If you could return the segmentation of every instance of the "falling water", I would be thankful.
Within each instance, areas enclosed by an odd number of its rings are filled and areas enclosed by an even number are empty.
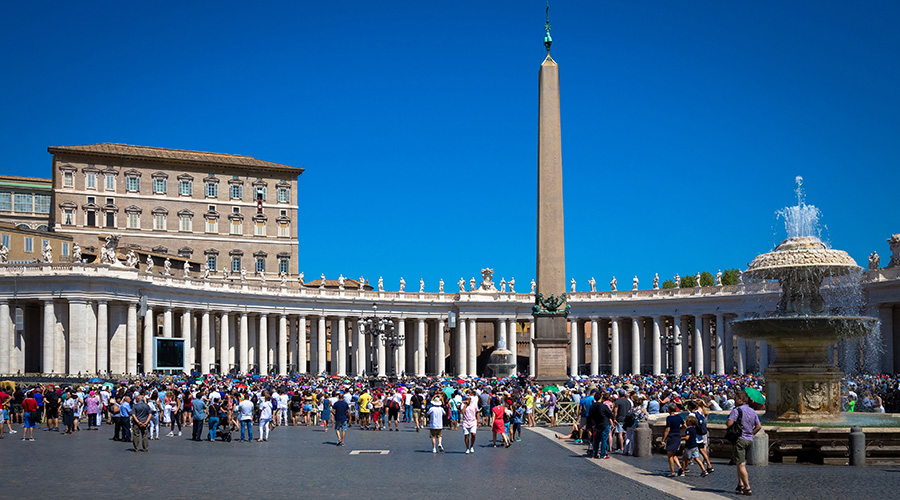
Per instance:
[[[786,207],[776,213],[778,217],[784,219],[786,233],[788,238],[808,236],[819,237],[818,219],[819,221],[819,209],[812,205],[805,204],[805,192],[803,188],[803,180],[802,176],[796,176],[795,179],[796,186],[795,191],[797,195],[797,205]]]

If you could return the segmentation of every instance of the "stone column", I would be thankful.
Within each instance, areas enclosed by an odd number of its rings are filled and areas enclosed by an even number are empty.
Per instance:
[[[716,315],[716,374],[723,375],[726,373],[725,358],[725,322],[724,315],[720,313]]]
[[[878,309],[878,316],[881,322],[882,341],[884,349],[881,365],[881,373],[894,373],[895,369],[895,350],[900,348],[895,342],[893,331],[893,305],[881,305]]]
[[[201,313],[200,322],[199,351],[200,349],[200,374],[205,375],[210,373],[210,366],[211,362],[210,357],[210,313],[208,309],[204,309]]]
[[[239,365],[241,374],[245,374],[248,372],[250,363],[249,356],[249,319],[247,311],[243,311],[240,315],[240,328],[238,344],[239,354]]]
[[[326,320],[325,316],[321,315],[318,318],[317,341],[317,368],[316,375],[325,373],[327,367],[326,348]]]
[[[748,370],[748,367],[747,363],[748,359],[747,354],[747,343],[745,339],[738,337],[738,353],[737,368],[738,374],[746,374]]]
[[[764,374],[769,364],[768,346],[766,341],[758,341],[759,353],[759,371]]]
[[[169,338],[173,337],[173,312],[171,307],[165,307],[163,317],[163,336]]]
[[[309,358],[308,373],[316,375],[316,371],[318,366],[317,355],[318,357],[318,319],[309,319],[309,335],[308,358]]]
[[[631,374],[641,374],[641,333],[640,321],[638,317],[632,317],[631,345],[632,350],[631,361],[632,367]]]
[[[295,371],[297,370],[298,362],[297,363],[298,355],[298,333],[296,320],[290,316],[286,316],[286,318],[288,329],[288,343],[285,349],[288,365],[293,365]],[[286,365],[285,369],[286,373],[290,373],[288,368]]]
[[[445,320],[442,318],[437,321],[436,342],[436,359],[435,370],[436,376],[440,376],[444,374],[445,370],[446,347],[445,344]]]
[[[652,348],[652,361],[653,367],[651,372],[655,375],[659,375],[663,373],[662,368],[662,358],[660,323],[661,318],[655,315],[652,319],[652,332],[651,336]]]
[[[509,319],[508,336],[508,349],[512,352],[511,361],[514,365],[513,374],[518,374],[517,343],[517,322],[515,318]]]
[[[402,373],[407,372],[406,355],[406,344],[408,341],[405,334],[406,326],[406,319],[398,319],[396,327],[400,333],[404,340],[401,341],[397,347],[397,367],[396,371],[398,376]]]
[[[469,320],[467,331],[467,341],[468,339],[467,349],[468,361],[467,359],[466,367],[470,376],[477,376],[477,354],[476,350],[477,342],[477,324],[475,318],[470,318]]]
[[[269,331],[267,314],[261,313],[259,318],[258,335],[258,340],[257,344],[258,348],[258,359],[259,373],[262,377],[268,375],[269,364],[268,361],[268,331]]]
[[[369,363],[369,355],[376,356],[376,346],[372,345],[372,350],[370,353],[368,348],[362,319],[358,318],[354,322],[354,329],[356,340],[356,370],[355,372],[357,376],[372,375],[372,369]]]
[[[95,370],[100,373],[104,373],[108,371],[109,333],[109,308],[106,300],[98,300],[96,324],[96,349],[95,353],[96,359],[96,363]],[[51,314],[52,312],[52,303],[51,305]],[[55,318],[54,320],[54,328],[55,326]]]
[[[193,367],[196,361],[194,344],[193,339],[193,312],[191,309],[187,309],[182,312],[181,318],[182,322],[181,331],[182,338],[185,339],[184,351],[185,359],[185,372],[189,374],[193,372]]]
[[[425,364],[426,360],[425,349],[426,349],[425,330],[425,319],[419,318],[417,322],[417,338],[416,353],[417,357],[416,376],[425,376],[426,372]]]
[[[87,310],[88,305],[87,301],[75,299],[69,299],[69,323],[70,341],[69,350],[70,354],[69,371],[70,374],[85,373],[87,369],[86,362],[87,358],[86,353],[88,347],[87,316]]]
[[[278,327],[276,318],[274,316],[268,323],[268,329],[265,333],[267,336],[267,348],[264,353],[267,365],[271,368],[276,364],[277,360],[276,350],[275,348],[278,342]]]
[[[44,300],[43,307],[42,353],[41,373],[50,374],[53,370],[54,364],[56,320],[53,299]],[[3,321],[3,317],[0,317],[0,321]],[[0,373],[6,373],[1,371]]]
[[[229,352],[230,326],[230,316],[228,311],[222,311],[220,317],[219,326],[220,324],[219,339],[219,373],[224,374],[229,372],[230,365]]]
[[[296,360],[298,373],[308,373],[307,362],[307,336],[306,327],[307,317],[301,314],[298,321],[298,347]]]
[[[332,361],[333,365],[336,365],[335,373],[338,375],[345,376],[347,372],[346,364],[347,358],[347,345],[346,322],[346,317],[339,317],[337,321],[337,341],[335,341],[334,329],[332,332]],[[337,354],[337,360],[335,363],[335,351]],[[334,348],[336,344],[337,349]]]
[[[281,377],[287,374],[288,355],[287,356],[288,342],[288,334],[287,315],[281,313],[279,316],[277,339],[278,373]]]
[[[570,352],[569,359],[570,357],[569,376],[573,377],[578,375],[578,366],[579,362],[578,357],[578,345],[580,336],[579,319],[574,315],[570,317]]]
[[[467,370],[467,337],[466,320],[460,316],[458,319],[457,328],[457,373],[458,377],[466,377],[468,373]]]
[[[703,371],[704,357],[704,344],[702,336],[702,316],[696,314],[693,318],[694,322],[693,335],[693,360],[692,373],[696,375]]]
[[[711,374],[713,370],[712,363],[712,356],[715,349],[713,341],[711,318],[704,316],[701,322],[701,336],[703,343],[703,354],[704,358],[703,363],[703,374]]]
[[[496,320],[495,327],[497,335],[495,339],[495,348],[499,348],[501,341],[508,350],[507,337],[507,327],[506,320],[501,318]]]
[[[597,317],[590,317],[591,337],[591,346],[590,350],[591,354],[590,371],[590,375],[595,376],[599,374],[599,354],[600,350],[599,333],[599,325]]]
[[[152,307],[148,305],[143,318],[143,343],[142,349],[143,373],[153,373],[153,338],[155,334],[155,314]]]
[[[138,302],[130,302],[127,304],[126,319],[125,346],[125,361],[126,373],[131,374],[138,374],[137,363],[137,353],[138,337],[137,332]]]
[[[10,374],[10,359],[12,339],[10,324],[10,309],[8,301],[0,301],[0,374]]]
[[[529,319],[529,376],[533,378],[535,376],[536,368],[535,358],[534,329],[534,319],[533,317]]]
[[[688,339],[682,339],[681,326],[681,317],[677,316],[673,316],[673,335],[676,340],[673,349],[673,370],[675,375],[681,375],[684,373],[683,360],[683,353],[685,344]]]
[[[618,317],[610,317],[611,325],[611,373],[614,377],[620,375],[620,345]]]

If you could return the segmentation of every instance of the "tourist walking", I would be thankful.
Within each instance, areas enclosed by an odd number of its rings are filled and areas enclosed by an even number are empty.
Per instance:
[[[87,414],[88,422],[88,430],[99,430],[100,400],[95,391],[91,391],[85,401],[85,413]]]
[[[345,399],[338,397],[336,402],[332,405],[332,409],[334,421],[334,427],[338,441],[335,445],[340,446],[344,446],[349,416],[349,404]],[[335,394],[336,397],[340,395],[339,392]]]
[[[684,472],[677,455],[681,445],[681,437],[684,421],[678,413],[678,407],[674,402],[668,404],[668,415],[666,419],[666,427],[664,431],[662,442],[665,450],[667,454],[670,471],[668,477],[683,476]]]
[[[206,418],[206,397],[204,396],[193,398],[191,402],[191,408],[193,424],[192,429],[192,440],[198,442],[202,440],[203,423]]]
[[[23,423],[24,427],[22,441],[34,441],[34,430],[35,424],[34,419],[39,418],[37,401],[35,399],[32,391],[28,391],[24,396],[22,403],[23,417]]]
[[[509,439],[506,433],[506,425],[504,418],[506,409],[503,404],[499,404],[491,408],[491,422],[490,422],[492,429],[492,447],[496,447],[497,435],[500,434],[502,438],[504,446],[508,448],[510,445]]]
[[[219,397],[214,399],[213,398],[207,408],[209,429],[209,435],[207,441],[215,441],[218,425],[219,425],[221,409],[221,403]]]
[[[138,452],[140,443],[143,452],[148,452],[149,429],[151,414],[150,406],[145,402],[143,393],[136,396],[136,401],[132,409],[131,420],[132,424],[133,447],[135,452]]]
[[[624,454],[626,433],[625,426],[625,421],[633,407],[633,402],[627,396],[624,389],[619,389],[618,397],[615,401],[613,411],[615,419],[615,431],[617,448],[613,453]]]
[[[132,409],[131,404],[131,398],[127,395],[123,397],[122,401],[119,405],[119,410],[120,424],[122,428],[122,440],[128,442],[132,441],[131,422]]]
[[[683,466],[685,473],[691,460],[695,461],[699,466],[701,470],[701,477],[706,477],[709,473],[703,463],[701,457],[697,440],[699,423],[697,417],[692,414],[687,417],[685,423],[685,435],[683,439],[686,439]]]
[[[244,395],[239,403],[238,408],[240,415],[240,431],[241,435],[240,442],[252,442],[253,437],[252,428],[252,421],[254,410],[254,404]]]
[[[75,413],[77,409],[77,399],[74,393],[69,392],[65,396],[66,398],[63,404],[63,420],[66,428],[65,435],[71,435],[75,430]],[[130,417],[130,406],[128,416]]]
[[[436,453],[439,451],[443,453],[444,449],[442,445],[442,436],[443,420],[446,413],[442,405],[442,402],[440,398],[435,397],[431,402],[431,407],[427,410],[427,415],[429,419],[429,430],[433,448],[432,452]]]
[[[466,449],[466,454],[473,454],[475,441],[478,425],[478,400],[474,390],[470,389],[468,394],[461,404],[461,421]]]
[[[736,390],[735,395],[736,407],[729,415],[726,425],[730,426],[736,424],[741,426],[741,437],[732,445],[732,457],[736,465],[738,480],[737,492],[747,496],[753,495],[749,482],[749,476],[746,465],[746,454],[753,444],[753,436],[762,428],[757,413],[748,404],[749,398],[743,390]]]
[[[263,442],[268,441],[270,426],[272,424],[274,411],[273,406],[276,404],[271,395],[266,391],[264,391],[259,403],[259,435],[258,442]]]
[[[161,402],[157,391],[153,391],[146,402],[150,408],[151,414],[149,429],[149,440],[159,440],[159,410]]]
[[[613,413],[607,404],[610,396],[605,392],[596,397],[588,412],[587,425],[593,426],[592,438],[591,457],[601,459],[609,459],[609,441],[608,437],[611,423],[613,419]]]

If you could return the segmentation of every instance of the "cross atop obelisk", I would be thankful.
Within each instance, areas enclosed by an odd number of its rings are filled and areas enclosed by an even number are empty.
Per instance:
[[[540,380],[549,382],[566,380],[568,334],[566,317],[569,309],[566,299],[565,286],[565,265],[561,147],[559,80],[559,67],[549,54],[551,44],[548,2],[544,42],[548,54],[539,69],[539,111],[537,239],[537,290],[533,312],[535,319],[535,349],[536,377]]]

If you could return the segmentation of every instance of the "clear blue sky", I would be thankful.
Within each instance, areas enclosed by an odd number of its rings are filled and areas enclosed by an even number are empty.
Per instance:
[[[48,146],[109,142],[243,154],[306,168],[300,179],[300,268],[308,276],[383,278],[391,290],[402,275],[413,289],[421,276],[431,292],[443,276],[450,291],[461,276],[467,280],[484,267],[494,267],[497,278],[515,276],[521,291],[535,274],[537,71],[543,57],[544,1],[440,2],[14,2],[5,6],[0,42],[4,77],[0,79],[2,173],[49,177]],[[888,1],[768,2],[556,1],[551,6],[555,57],[561,68],[567,274],[584,290],[592,275],[605,290],[612,275],[627,284],[636,273],[646,289],[656,271],[662,277],[744,266],[756,255],[772,248],[785,233],[773,214],[794,201],[793,177],[805,176],[809,203],[821,207],[826,239],[864,265],[871,250],[888,255],[886,237],[900,231],[900,3]]]

